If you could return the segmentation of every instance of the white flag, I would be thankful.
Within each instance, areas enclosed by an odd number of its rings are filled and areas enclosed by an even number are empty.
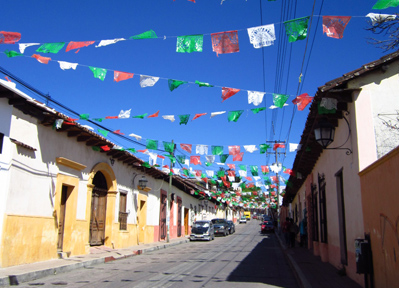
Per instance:
[[[219,115],[226,113],[226,111],[222,111],[218,112],[212,112],[210,118],[214,118],[212,117]]]
[[[71,69],[76,70],[76,68],[78,64],[79,63],[71,63],[63,61],[58,61],[59,65],[60,63],[60,67],[62,70],[66,70]]]
[[[394,20],[396,17],[396,15],[388,14],[382,14],[370,13],[365,16],[368,17],[371,19],[372,23],[372,25],[375,25],[377,23],[382,23],[388,21]]]
[[[96,49],[98,47],[106,46],[108,45],[118,43],[116,42],[127,40],[123,38],[115,38],[117,39],[105,40],[101,40],[99,44],[96,47],[95,45]]]
[[[212,178],[214,175],[214,171],[212,170],[206,170],[206,173],[208,177]]]
[[[20,53],[22,53],[23,54],[25,49],[28,47],[36,45],[40,45],[40,43],[20,43],[19,46]]]
[[[123,110],[121,110],[118,116],[119,119],[126,119],[130,118],[130,115],[131,109],[125,111]]]
[[[214,163],[215,159],[215,155],[206,155],[205,157],[207,161],[207,162],[212,163]]]
[[[129,134],[129,136],[136,138],[137,141],[140,141],[142,138],[143,137],[138,135],[131,133],[133,134]]]
[[[259,48],[273,45],[274,44],[274,40],[276,40],[274,24],[268,24],[270,25],[266,25],[249,28],[247,29],[250,40],[250,43],[253,44],[254,48]]]
[[[258,150],[256,147],[256,145],[245,145],[243,146],[246,151],[251,153]]]
[[[196,154],[198,154],[203,155],[208,153],[208,146],[206,145],[202,145],[198,144],[197,146],[196,144]]]
[[[154,165],[156,165],[157,157],[157,153],[148,152],[149,156],[149,164],[153,166]]]
[[[322,98],[320,102],[320,107],[324,107],[325,109],[330,110],[337,109],[337,106],[338,100],[333,98]]]
[[[247,177],[247,171],[241,170],[239,170],[239,173],[240,177]]]
[[[272,109],[281,108],[274,105],[271,105],[269,108],[270,109]],[[289,105],[285,103],[283,106],[287,106]]]
[[[174,115],[163,115],[162,117],[166,120],[170,120],[172,122],[176,121],[175,120],[175,119]]]
[[[289,144],[289,150],[290,152],[299,151],[301,149],[301,145],[300,144],[290,143]]]
[[[271,171],[275,173],[279,173],[282,169],[282,164],[280,163],[274,163],[271,165],[270,166]]]
[[[155,85],[155,84],[159,79],[159,77],[148,76],[144,75],[140,75],[140,86],[143,88],[147,87],[151,87]]]
[[[262,103],[263,99],[263,98],[265,94],[264,92],[252,91],[248,91],[248,102],[249,104],[253,103],[256,107],[257,106]]]

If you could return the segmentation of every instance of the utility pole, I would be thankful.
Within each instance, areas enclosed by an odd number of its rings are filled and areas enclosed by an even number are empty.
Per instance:
[[[166,221],[167,229],[166,242],[170,243],[170,211],[171,207],[169,207],[171,202],[169,199],[170,195],[171,195],[172,183],[172,175],[173,161],[174,160],[170,159],[170,166],[169,179],[169,183],[166,200]],[[173,152],[171,154],[174,158],[174,154],[175,146],[174,142],[172,139],[173,148]]]
[[[279,200],[280,194],[279,189],[280,191],[279,179],[279,175],[277,171],[275,174],[276,175],[277,183],[277,228],[279,232],[280,226],[280,209]],[[277,152],[277,148],[274,152],[265,152],[268,154],[275,154],[275,164],[278,165],[278,155],[283,154],[285,155],[285,152]],[[266,143],[283,144],[285,145],[285,141],[266,141]]]

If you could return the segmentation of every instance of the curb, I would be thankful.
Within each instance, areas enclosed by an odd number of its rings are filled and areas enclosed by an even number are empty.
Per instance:
[[[23,273],[16,275],[11,275],[0,277],[0,286],[14,286],[27,282],[53,275],[72,271],[80,268],[84,268],[113,261],[120,260],[150,252],[167,248],[171,246],[174,246],[190,242],[187,238],[183,240],[178,241],[171,243],[164,243],[155,246],[137,250],[131,251],[131,253],[119,257],[109,256],[102,256],[96,259],[92,259],[85,261],[77,263],[73,263],[57,267]]]

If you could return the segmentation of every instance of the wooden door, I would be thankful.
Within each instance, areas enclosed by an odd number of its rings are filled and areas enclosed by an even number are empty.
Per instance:
[[[104,245],[105,233],[106,207],[107,194],[106,190],[95,187],[93,189],[91,205],[90,233],[90,237],[89,241],[90,245]]]
[[[64,185],[62,187],[61,197],[60,210],[60,212],[58,224],[58,235],[57,250],[59,251],[63,251],[64,228],[65,221],[66,203],[68,195],[68,187]]]
[[[166,203],[167,195],[162,193],[161,193],[160,212],[160,239],[165,239],[166,237],[167,230],[166,219],[166,215],[167,209]]]
[[[140,200],[139,207],[139,216],[138,220],[139,236],[139,242],[144,243],[145,241],[145,234],[146,216],[146,201],[144,200]]]
[[[189,209],[185,208],[184,209],[184,223],[185,231],[185,235],[189,235],[190,231],[189,233]]]
[[[181,237],[182,227],[182,201],[179,197],[177,201],[178,203],[178,205],[177,210],[178,208],[177,215],[177,237]]]

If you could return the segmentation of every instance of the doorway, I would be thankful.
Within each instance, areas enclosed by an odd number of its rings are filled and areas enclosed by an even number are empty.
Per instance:
[[[94,187],[92,192],[91,205],[90,230],[89,242],[91,246],[104,245],[105,235],[106,210],[107,198],[107,185],[106,180],[104,176],[101,172],[97,172],[93,179],[93,183]]]
[[[160,239],[163,240],[166,238],[167,229],[166,222],[166,211],[167,207],[166,203],[167,195],[165,191],[161,190],[160,212]]]
[[[70,190],[68,194],[68,186],[64,185],[62,185],[61,195],[60,212],[58,224],[58,236],[57,247],[57,251],[62,252],[63,250],[64,233],[66,208],[66,205],[68,197],[70,194]]]
[[[184,224],[185,232],[185,236],[190,234],[189,229],[189,209],[185,208],[184,209]]]
[[[178,197],[177,200],[177,237],[181,237],[182,227],[182,202],[181,198]]]
[[[139,236],[138,239],[139,243],[144,243],[145,241],[145,235],[146,217],[146,201],[144,200],[140,200],[139,203],[138,223],[138,232]]]

